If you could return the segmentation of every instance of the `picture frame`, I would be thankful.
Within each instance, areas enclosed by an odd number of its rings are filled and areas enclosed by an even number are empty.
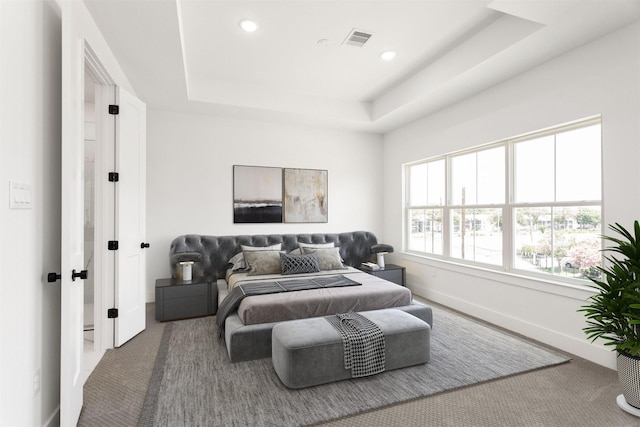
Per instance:
[[[289,223],[328,223],[328,170],[284,168],[283,173],[284,194],[283,198],[284,206],[284,222]]]
[[[283,177],[282,168],[277,167],[233,165],[233,213],[234,223],[283,223]]]

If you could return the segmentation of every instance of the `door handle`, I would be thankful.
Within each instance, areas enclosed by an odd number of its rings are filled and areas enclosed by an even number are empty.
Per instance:
[[[61,279],[61,275],[57,273],[53,272],[49,272],[47,276],[47,281],[50,283],[56,282],[57,280]]]
[[[140,245],[140,246],[142,249],[147,248],[151,247],[150,246],[150,244],[148,243],[142,242]]]
[[[75,269],[73,269],[72,272],[72,281],[75,281],[76,277],[77,278],[83,279],[81,280],[87,279],[87,275],[88,271],[87,270],[83,270],[77,273]]]

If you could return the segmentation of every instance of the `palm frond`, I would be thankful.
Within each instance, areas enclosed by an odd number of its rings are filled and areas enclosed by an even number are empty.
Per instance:
[[[590,286],[598,292],[587,299],[587,304],[581,307],[578,311],[583,312],[587,320],[587,325],[583,330],[591,342],[601,338],[606,346],[613,346],[617,351],[637,356],[640,352],[640,222],[634,221],[633,234],[618,223],[609,226],[618,236],[600,236],[605,241],[613,245],[604,248],[602,252],[609,253],[604,257],[607,262],[607,267],[595,267],[601,274],[600,278],[590,278]]]

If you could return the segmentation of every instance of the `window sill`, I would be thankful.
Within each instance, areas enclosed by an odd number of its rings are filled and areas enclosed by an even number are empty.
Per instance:
[[[456,273],[484,279],[543,292],[584,301],[589,297],[596,292],[587,285],[576,284],[544,277],[532,276],[511,271],[505,271],[443,259],[419,255],[412,253],[403,252],[398,254],[402,259],[435,268],[451,271]]]

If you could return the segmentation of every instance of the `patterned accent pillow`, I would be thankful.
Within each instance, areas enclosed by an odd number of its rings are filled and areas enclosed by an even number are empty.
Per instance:
[[[281,274],[285,275],[307,273],[319,272],[320,270],[318,258],[315,253],[296,255],[282,253],[280,254],[281,270]]]
[[[245,261],[250,269],[248,273],[249,276],[271,274],[280,274],[281,269],[280,264],[280,251],[268,250],[270,251],[252,251],[244,252]]]
[[[316,253],[319,262],[320,270],[329,270],[346,269],[341,259],[338,246],[333,248],[302,248],[303,252],[308,254],[311,253]]]

